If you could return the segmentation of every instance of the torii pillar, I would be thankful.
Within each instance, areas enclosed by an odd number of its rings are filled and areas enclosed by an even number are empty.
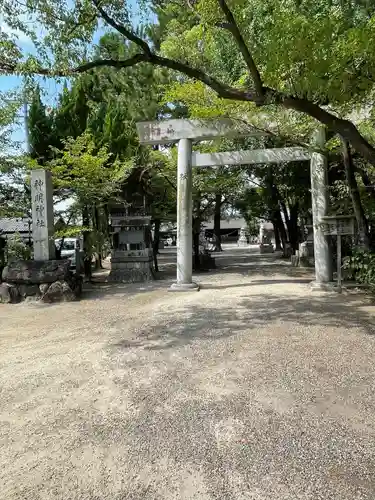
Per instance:
[[[191,139],[181,139],[178,143],[177,182],[177,280],[170,288],[171,291],[182,291],[199,290],[198,285],[192,281],[192,213],[193,209],[192,204],[192,143]]]
[[[313,224],[314,248],[315,270],[316,280],[312,284],[313,288],[318,289],[327,289],[332,288],[333,282],[333,265],[332,252],[329,243],[328,238],[324,233],[322,225],[322,218],[328,215],[329,200],[328,183],[327,159],[322,151],[325,147],[326,139],[325,127],[321,127],[315,133],[313,139],[313,147],[319,151],[312,152],[311,157],[310,176],[311,174],[311,191]]]

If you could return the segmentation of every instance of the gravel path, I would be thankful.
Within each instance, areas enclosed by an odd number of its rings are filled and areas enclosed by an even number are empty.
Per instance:
[[[49,306],[24,305],[0,306],[0,500],[178,500],[308,500],[329,499],[352,500],[375,499],[375,307],[355,293],[341,296],[309,291],[309,276],[268,259],[236,253],[236,266],[225,266],[227,256],[221,257],[222,271],[200,276],[204,286],[199,293],[169,294],[163,281],[144,288],[137,286],[102,287],[78,303]]]

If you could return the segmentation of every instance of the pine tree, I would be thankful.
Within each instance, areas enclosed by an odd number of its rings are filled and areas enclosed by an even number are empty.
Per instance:
[[[53,120],[52,114],[48,114],[45,104],[42,102],[40,89],[37,85],[33,93],[28,116],[29,140],[30,154],[31,158],[35,159],[42,167],[52,156],[52,151],[50,146],[53,145],[53,132],[52,128]]]

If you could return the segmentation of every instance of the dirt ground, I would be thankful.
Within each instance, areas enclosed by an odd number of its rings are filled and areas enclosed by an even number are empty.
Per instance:
[[[173,269],[171,251],[162,253],[161,263],[169,278],[149,285],[95,285],[80,302],[57,305],[0,305],[0,500],[142,500],[246,500],[310,500],[326,499],[354,500],[375,499],[375,308],[370,301],[355,293],[336,295],[309,290],[310,275],[276,260],[274,256],[258,256],[254,250],[227,250],[218,257],[219,270],[197,276],[203,290],[184,294],[167,292]]]

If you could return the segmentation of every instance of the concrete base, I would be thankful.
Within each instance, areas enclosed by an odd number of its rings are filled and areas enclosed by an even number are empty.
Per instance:
[[[155,280],[155,275],[152,267],[145,267],[144,269],[134,268],[123,269],[119,268],[112,269],[109,274],[106,281],[109,282],[134,283],[140,282],[149,282]]]
[[[111,259],[111,270],[107,280],[109,282],[134,283],[139,282],[146,282],[154,280],[155,276],[153,267],[152,250],[149,249],[138,251],[122,251],[116,250],[112,252]]]
[[[193,283],[188,284],[178,283],[173,283],[169,289],[167,290],[170,292],[182,292],[199,291],[200,289],[199,285],[193,282]]]
[[[242,239],[240,238],[237,243],[239,247],[243,247],[241,248],[247,247],[249,246],[246,238]]]
[[[314,291],[318,291],[337,292],[338,290],[337,283],[335,282],[322,282],[312,281],[310,285],[312,290]]]

